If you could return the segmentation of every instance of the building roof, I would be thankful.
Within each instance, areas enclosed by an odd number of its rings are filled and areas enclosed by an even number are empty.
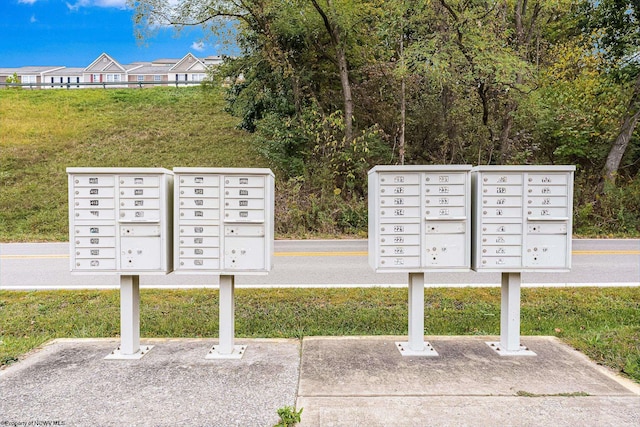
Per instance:
[[[191,53],[187,53],[184,57],[178,59],[170,58],[162,58],[151,61],[138,61],[124,65],[120,63],[106,53],[102,53],[92,62],[87,67],[43,66],[5,67],[7,68],[0,67],[0,75],[9,76],[15,74],[20,75],[41,74],[61,76],[75,76],[84,74],[113,73],[125,73],[135,75],[145,74],[150,75],[191,72],[202,73],[206,71],[208,65],[219,65],[223,60],[221,56],[208,56],[204,58],[199,58]]]
[[[80,76],[83,74],[84,68],[74,67],[65,67],[59,69],[47,71],[48,72],[43,73],[44,75],[67,76]]]

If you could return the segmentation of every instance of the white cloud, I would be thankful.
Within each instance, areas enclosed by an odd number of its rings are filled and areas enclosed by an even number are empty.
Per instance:
[[[35,16],[36,15],[32,15],[30,19],[30,23],[34,23],[38,21],[37,20]]]
[[[36,3],[37,0],[18,0],[18,3],[27,4],[31,5],[35,3]]]
[[[116,7],[122,9],[126,8],[126,6],[127,0],[95,0],[94,2],[96,6],[103,7]]]
[[[78,0],[74,3],[66,2],[67,7],[72,11],[76,11],[83,7],[90,7],[94,6],[97,7],[110,8],[127,9],[127,0]],[[20,0],[23,1],[37,1],[35,0]]]
[[[205,46],[203,42],[200,41],[196,41],[192,43],[191,48],[192,49],[200,52],[205,50]]]

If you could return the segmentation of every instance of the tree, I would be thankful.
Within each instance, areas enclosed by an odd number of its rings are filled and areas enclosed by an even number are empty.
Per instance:
[[[609,61],[609,66],[614,78],[620,79],[628,84],[629,98],[617,135],[611,145],[603,170],[603,182],[614,184],[622,161],[640,118],[640,68],[638,64],[640,57],[640,0],[588,0],[583,3],[585,20],[582,27],[589,32],[597,32],[600,36],[596,48],[604,50]]]

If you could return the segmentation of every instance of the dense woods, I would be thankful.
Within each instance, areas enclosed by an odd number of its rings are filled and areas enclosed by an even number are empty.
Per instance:
[[[181,28],[197,24],[216,34],[227,32],[241,48],[242,55],[227,60],[213,78],[228,82],[228,111],[242,118],[241,127],[256,134],[257,145],[279,175],[280,223],[297,231],[356,232],[366,225],[366,171],[375,164],[576,164],[575,227],[582,234],[640,234],[640,143],[635,132],[640,115],[640,0],[484,0],[181,0],[130,0],[136,9],[135,20],[142,38],[166,24]]]

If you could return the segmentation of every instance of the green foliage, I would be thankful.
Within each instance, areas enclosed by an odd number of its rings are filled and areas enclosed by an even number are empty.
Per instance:
[[[6,83],[9,84],[18,84],[20,83],[20,79],[17,73],[15,71],[12,75],[7,77],[6,79]],[[15,88],[20,89],[19,85],[13,88]]]
[[[576,196],[576,200],[595,200],[592,202],[583,202],[576,207],[574,219],[575,233],[583,235],[606,235],[635,237],[640,236],[640,212],[638,208],[640,204],[640,175],[633,180],[617,186],[606,184],[602,192],[598,192],[596,188],[587,185],[579,186]]]
[[[277,409],[277,413],[280,418],[280,422],[273,427],[288,427],[293,426],[301,421],[301,416],[303,409],[302,407],[299,411],[296,411],[294,407],[287,406]]]

